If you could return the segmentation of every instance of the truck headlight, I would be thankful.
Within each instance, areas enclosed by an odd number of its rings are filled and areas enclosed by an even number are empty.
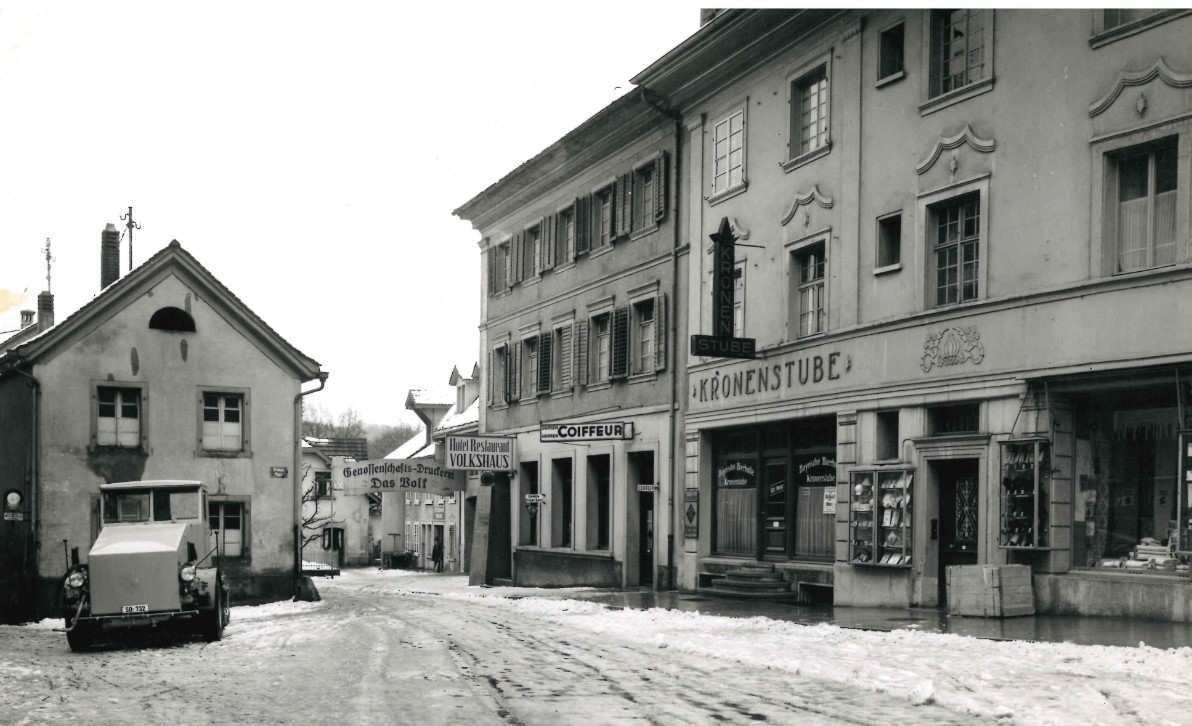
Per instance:
[[[180,571],[180,579],[184,582],[192,582],[196,576],[196,567],[193,565],[184,565]]]
[[[86,578],[83,572],[77,570],[71,573],[70,573],[66,580],[67,587],[74,588],[82,588],[86,581]]]

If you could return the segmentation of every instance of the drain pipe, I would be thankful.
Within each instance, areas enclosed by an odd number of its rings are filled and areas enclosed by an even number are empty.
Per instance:
[[[671,274],[672,280],[671,311],[669,327],[670,338],[672,342],[668,354],[671,373],[671,399],[669,409],[669,454],[671,479],[667,488],[668,527],[667,546],[667,556],[668,590],[677,590],[674,559],[675,533],[675,483],[677,475],[676,467],[678,461],[685,461],[685,451],[682,460],[677,455],[676,449],[685,445],[676,443],[677,427],[676,410],[679,405],[679,391],[678,348],[681,343],[678,339],[679,298],[678,251],[683,243],[679,218],[680,213],[682,140],[684,127],[682,114],[671,108],[669,99],[643,86],[638,88],[642,102],[673,121],[675,125],[673,176],[673,217],[674,241],[671,252],[672,261]]]
[[[39,523],[38,515],[39,471],[39,424],[40,400],[43,386],[37,377],[14,366],[11,371],[28,379],[34,391],[31,412],[31,431],[30,484],[29,489],[30,505],[30,536],[26,537],[24,558],[26,571],[32,571],[34,583],[37,576],[38,527]],[[29,541],[31,535],[33,542],[32,554],[30,552]]]
[[[301,399],[306,396],[323,390],[330,373],[326,371],[320,371],[317,375],[319,383],[318,388],[302,391],[294,397],[294,457],[292,475],[294,479],[294,567],[293,588],[295,597],[297,597],[301,572],[301,558],[302,524],[301,509],[302,505],[301,450]]]

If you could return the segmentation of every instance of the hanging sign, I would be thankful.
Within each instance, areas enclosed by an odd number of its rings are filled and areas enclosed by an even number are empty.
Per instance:
[[[448,469],[475,471],[514,471],[516,458],[515,440],[511,438],[486,436],[447,436],[445,442]]]
[[[611,440],[632,440],[634,432],[633,422],[600,422],[598,423],[543,423],[540,427],[540,442],[581,442]]]
[[[424,493],[446,496],[466,488],[466,476],[443,467],[433,460],[380,459],[372,460],[345,462],[337,471],[343,483],[345,494],[362,494],[389,491]]]

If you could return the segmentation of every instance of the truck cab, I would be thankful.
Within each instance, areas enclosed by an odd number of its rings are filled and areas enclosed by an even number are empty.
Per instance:
[[[230,613],[228,596],[207,518],[207,492],[200,481],[161,480],[105,484],[100,486],[101,530],[84,563],[72,563],[63,580],[64,617],[69,645],[74,650],[87,649],[96,639],[110,638],[128,630],[173,623],[210,641],[220,641]]]

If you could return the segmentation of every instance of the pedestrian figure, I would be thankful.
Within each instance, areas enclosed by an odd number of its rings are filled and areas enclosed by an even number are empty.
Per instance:
[[[442,572],[443,568],[443,549],[441,540],[437,535],[434,540],[434,543],[432,551],[432,561],[434,565],[435,572]]]

